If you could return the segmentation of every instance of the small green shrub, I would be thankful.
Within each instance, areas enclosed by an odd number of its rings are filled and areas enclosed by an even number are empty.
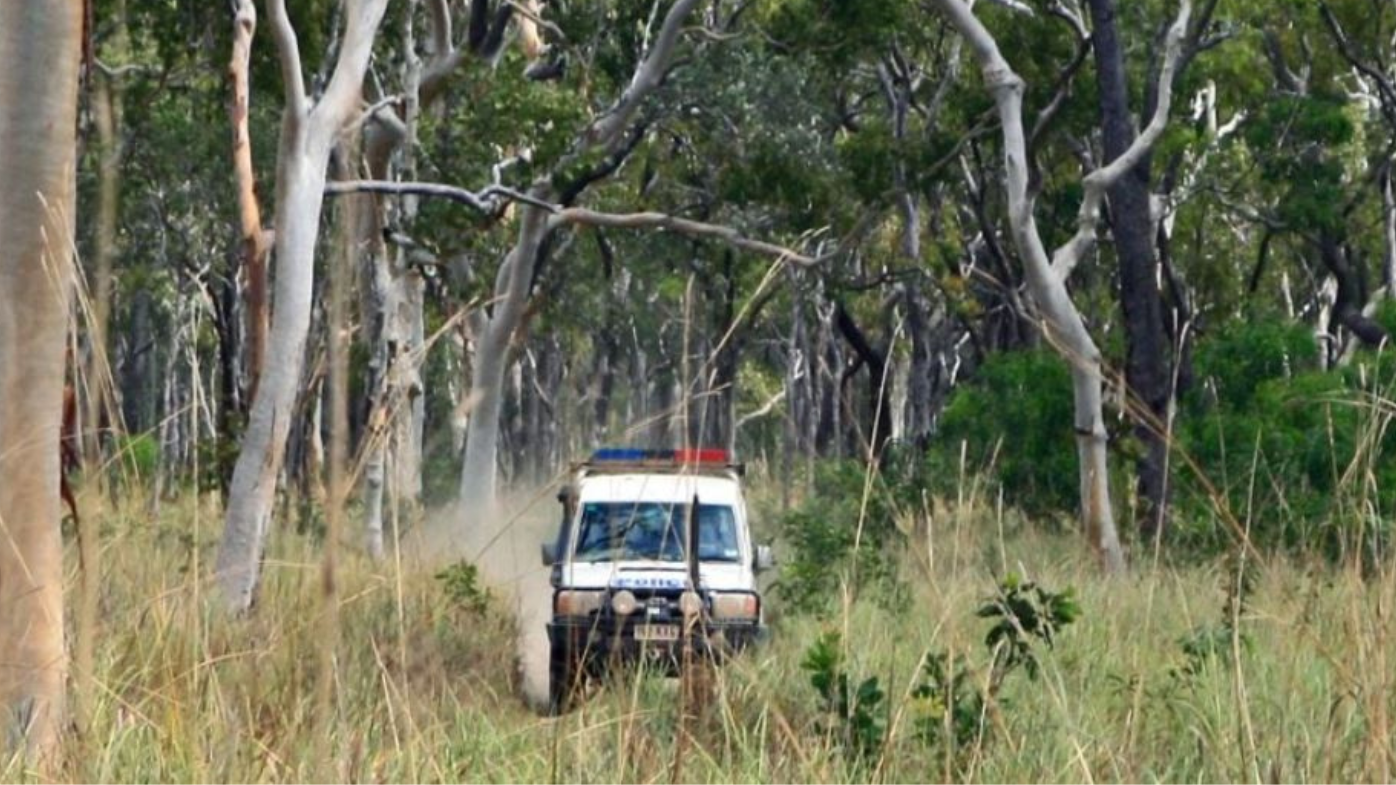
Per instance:
[[[462,560],[436,573],[435,578],[442,583],[442,590],[449,602],[470,612],[478,614],[483,613],[488,609],[492,599],[490,591],[482,585],[478,568],[475,564]]]
[[[139,479],[143,480],[153,477],[159,468],[161,451],[159,441],[151,432],[126,435],[120,434],[115,437],[115,446],[118,459],[114,463],[120,476],[126,474],[133,475],[130,479],[134,480]]]
[[[1052,647],[1057,634],[1081,615],[1072,588],[1056,593],[1010,574],[999,585],[995,594],[977,612],[978,616],[994,621],[983,642],[990,653],[987,680],[977,679],[973,667],[963,658],[958,659],[952,673],[948,652],[927,652],[923,658],[918,680],[909,692],[914,737],[939,755],[961,762],[963,752],[983,742],[990,726],[985,721],[990,706],[1005,706],[998,694],[1008,676],[1020,670],[1035,682],[1040,670],[1037,647]],[[823,633],[807,650],[801,664],[820,698],[821,730],[859,762],[871,761],[884,750],[894,710],[877,676],[856,676],[847,669],[839,632],[831,631]]]
[[[831,631],[822,634],[807,651],[799,667],[809,672],[810,683],[820,695],[823,713],[831,722],[823,726],[824,732],[836,735],[844,748],[853,752],[861,759],[870,758],[882,748],[887,723],[885,695],[876,676],[864,678],[853,688],[843,660],[839,633]]]
[[[853,461],[823,464],[819,467],[813,496],[779,519],[778,526],[786,554],[774,590],[792,612],[817,612],[831,607],[831,601],[840,595],[841,582],[852,579],[856,587],[874,585],[895,590],[897,580],[887,548],[898,535],[894,519],[908,505],[924,483],[914,464],[904,467],[899,459],[890,459],[884,465],[898,468],[877,470]],[[864,509],[862,503],[869,470],[877,472]]]
[[[1073,589],[1069,588],[1061,592],[1053,592],[1011,573],[999,584],[998,593],[979,609],[978,616],[996,621],[986,635],[985,644],[994,654],[994,674],[999,679],[1020,666],[1024,668],[1030,679],[1036,680],[1040,668],[1034,648],[1035,643],[1042,643],[1051,649],[1058,631],[1074,622],[1080,615],[1080,608],[1076,601]]]

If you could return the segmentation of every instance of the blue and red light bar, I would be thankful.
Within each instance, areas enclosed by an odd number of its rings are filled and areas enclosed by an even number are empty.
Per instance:
[[[726,465],[731,463],[731,456],[728,450],[717,448],[689,448],[671,449],[604,448],[594,451],[591,457],[591,463],[655,463],[693,465]]]

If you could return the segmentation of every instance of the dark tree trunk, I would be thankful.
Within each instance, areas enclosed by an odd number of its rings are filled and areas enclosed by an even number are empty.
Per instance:
[[[218,337],[218,391],[217,476],[220,495],[226,498],[238,441],[241,434],[241,422],[245,415],[241,367],[240,300],[236,278],[230,270],[228,275],[218,277],[216,284],[215,326]]]
[[[152,320],[152,304],[149,289],[138,287],[132,296],[129,333],[122,371],[122,388],[123,416],[127,431],[132,434],[140,434],[152,427],[154,419],[155,397],[159,393],[152,388],[151,381],[155,378],[152,356],[156,350]]]
[[[1335,327],[1340,326],[1349,330],[1366,345],[1374,347],[1380,346],[1387,338],[1386,330],[1363,312],[1368,299],[1368,292],[1363,267],[1350,259],[1347,247],[1329,232],[1324,232],[1319,239],[1319,249],[1322,260],[1329,273],[1333,275],[1337,285],[1332,322],[1329,327],[1330,334],[1335,333]],[[1337,347],[1339,343],[1335,341],[1330,345]]]
[[[935,385],[934,350],[934,333],[924,296],[917,285],[910,284],[904,287],[903,294],[906,310],[906,327],[911,343],[911,357],[907,396],[908,400],[906,428],[906,437],[919,454],[929,445],[936,409],[934,398]]]
[[[832,335],[832,317],[819,312],[818,331],[814,345],[814,356],[811,364],[812,382],[817,407],[814,434],[815,451],[822,457],[843,458],[840,394],[841,372],[843,365],[843,356],[838,342]]]
[[[873,459],[878,461],[891,434],[891,412],[890,379],[886,378],[887,355],[885,349],[874,346],[864,333],[852,319],[840,302],[835,305],[835,324],[840,333],[854,351],[859,361],[868,371],[868,392],[865,427],[860,432],[864,442],[861,447],[870,450]]]
[[[1120,295],[1127,346],[1126,379],[1131,396],[1143,410],[1129,412],[1135,423],[1134,434],[1144,447],[1137,463],[1141,536],[1148,542],[1162,535],[1167,519],[1166,435],[1162,432],[1170,397],[1169,356],[1162,315],[1162,296],[1158,283],[1149,200],[1150,161],[1147,156],[1134,170],[1120,179],[1108,192],[1111,225],[1119,267]],[[1116,0],[1089,0],[1106,163],[1126,152],[1135,136],[1128,104],[1128,87],[1122,47],[1116,23]]]

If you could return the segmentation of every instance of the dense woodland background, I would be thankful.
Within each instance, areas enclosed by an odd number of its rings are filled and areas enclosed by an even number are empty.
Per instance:
[[[70,755],[66,777],[281,778],[332,771],[340,778],[650,778],[691,763],[709,779],[1390,778],[1393,753],[1386,625],[1396,464],[1389,442],[1396,288],[1396,7],[1386,0],[539,0],[239,0],[227,3],[90,1],[76,124],[75,277],[69,324],[64,474],[77,492],[69,565],[77,736],[103,756]],[[520,742],[506,728],[531,722],[510,699],[508,576],[480,573],[463,547],[522,519],[551,520],[550,487],[597,445],[726,446],[748,462],[761,539],[777,542],[776,647],[724,676],[720,717],[677,714],[642,732],[630,724],[665,700],[648,681],[603,698],[572,732],[551,725]],[[246,638],[295,627],[256,656],[283,692],[236,696],[201,680]],[[447,572],[403,579],[400,540],[433,527],[454,543]],[[174,729],[129,688],[168,673],[171,716],[237,715],[224,751],[217,719]],[[915,654],[892,642],[858,660],[840,642],[890,625],[908,630]],[[971,615],[985,597],[1010,628],[982,651]],[[128,614],[163,631],[151,650],[114,632]],[[394,705],[426,726],[352,725]],[[1057,658],[1054,640],[1081,615],[1094,626]],[[769,676],[810,681],[809,695],[772,696]],[[453,747],[458,732],[519,750]],[[1248,656],[1261,700],[1246,693]]]
[[[557,185],[557,201],[618,213],[654,211],[720,225],[818,259],[817,265],[782,264],[728,243],[666,231],[564,225],[548,232],[528,287],[526,313],[510,337],[498,434],[501,487],[545,482],[598,443],[727,445],[793,485],[807,479],[814,461],[895,451],[956,462],[965,441],[969,467],[1001,475],[1010,504],[1069,513],[1076,507],[1067,382],[1057,381],[1005,214],[1003,158],[993,103],[959,36],[932,7],[891,1],[706,4],[695,11],[663,82],[604,161],[567,161],[576,133],[620,94],[666,9],[649,3],[556,3],[544,10],[546,50],[531,61],[518,45],[467,59],[416,112],[411,141],[393,147],[379,170],[351,134],[334,153],[331,177],[441,183],[477,191],[494,182],[523,191],[543,172]],[[1102,350],[1116,498],[1131,525],[1151,532],[1144,510],[1161,495],[1144,484],[1156,440],[1180,442],[1222,493],[1220,439],[1230,435],[1241,467],[1253,457],[1244,419],[1266,400],[1361,384],[1349,376],[1386,337],[1385,299],[1396,263],[1390,155],[1396,105],[1388,74],[1396,12],[1379,2],[1205,4],[1192,12],[1167,130],[1106,205],[1100,246],[1068,279],[1072,298]],[[234,27],[227,8],[96,3],[93,19],[94,62],[83,103],[78,244],[95,312],[106,311],[113,411],[84,426],[107,456],[123,451],[162,494],[192,485],[226,491],[254,389],[253,318],[230,137],[228,64]],[[303,495],[318,492],[326,438],[327,281],[348,276],[348,452],[363,456],[388,417],[409,421],[393,452],[399,499],[436,505],[456,497],[472,405],[467,398],[499,267],[517,239],[517,206],[501,198],[483,212],[444,198],[381,196],[372,205],[370,241],[337,260],[336,231],[357,196],[330,199],[319,244],[310,337],[289,440],[285,482]],[[1111,12],[1121,92],[1106,96],[1092,33],[1105,6],[984,4],[978,11],[1027,85],[1023,100],[1038,225],[1049,247],[1075,232],[1083,175],[1109,159],[1109,123],[1142,127],[1156,101],[1163,37],[1176,9],[1146,2]],[[405,103],[405,73],[433,56],[423,7],[402,5],[388,9],[365,84],[360,131]],[[282,88],[275,47],[264,29],[251,50],[250,158],[267,229],[273,212]],[[311,91],[323,88],[335,51],[340,8],[328,2],[289,5]],[[1300,416],[1267,423],[1302,443],[1324,418],[1315,407],[1297,406]],[[1176,537],[1210,536],[1205,508],[1175,513]],[[1174,497],[1194,481],[1187,461],[1171,458],[1167,473]],[[1262,458],[1280,472],[1304,457],[1268,450]],[[82,330],[74,341],[80,365],[98,353]],[[1315,458],[1306,485],[1332,479]],[[457,29],[468,27],[466,7],[452,7]],[[102,385],[83,374],[84,401]],[[404,61],[405,40],[423,49]]]

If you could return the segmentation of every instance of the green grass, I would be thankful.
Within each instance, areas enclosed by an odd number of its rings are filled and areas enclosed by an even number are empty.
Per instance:
[[[260,605],[248,620],[225,620],[208,601],[219,519],[214,505],[185,499],[152,515],[135,502],[103,513],[102,591],[95,684],[77,677],[76,689],[95,689],[96,721],[89,733],[69,738],[54,777],[76,781],[667,781],[675,776],[686,781],[1132,781],[1389,780],[1393,770],[1393,656],[1387,639],[1396,592],[1391,565],[1368,574],[1284,559],[1249,560],[1253,581],[1234,638],[1224,633],[1214,655],[1190,661],[1181,641],[1224,623],[1234,562],[1156,568],[1141,564],[1125,579],[1103,579],[1075,537],[1042,533],[982,507],[938,510],[929,520],[908,521],[901,572],[908,591],[838,598],[823,617],[772,614],[773,642],[741,657],[714,676],[706,701],[685,721],[676,681],[633,674],[616,677],[567,716],[551,720],[530,712],[517,696],[513,622],[500,603],[482,612],[452,601],[430,571],[409,575],[350,556],[341,563],[342,632],[335,659],[333,717],[315,717],[320,605],[318,545],[289,532],[274,536]],[[973,613],[1009,570],[1056,589],[1076,587],[1084,616],[1062,634],[1036,682],[1016,673],[992,708],[983,742],[947,757],[913,737],[910,720],[921,708],[908,695],[920,658],[928,649],[945,650],[984,673],[986,622]],[[830,628],[841,631],[850,673],[878,677],[888,694],[893,729],[878,756],[859,762],[841,750],[800,662],[813,640]],[[40,778],[16,761],[0,767],[3,782]],[[76,597],[76,552],[69,578]]]

